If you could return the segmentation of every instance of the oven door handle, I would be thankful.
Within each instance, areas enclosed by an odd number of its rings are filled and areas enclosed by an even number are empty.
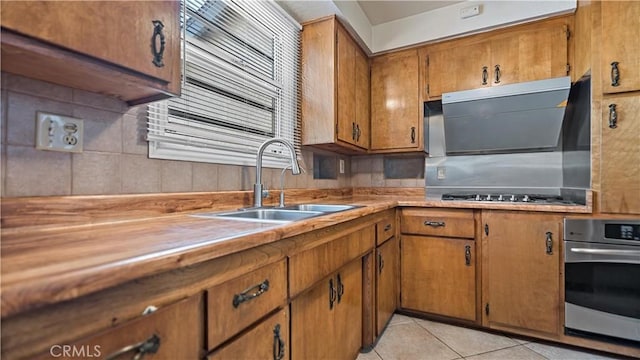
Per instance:
[[[602,255],[625,256],[640,256],[640,250],[625,250],[603,249],[581,248],[571,248],[570,251],[574,253],[593,254]]]

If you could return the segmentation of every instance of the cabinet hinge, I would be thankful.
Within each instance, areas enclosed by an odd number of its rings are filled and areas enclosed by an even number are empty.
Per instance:
[[[490,310],[489,303],[486,303],[485,308],[485,314],[488,316],[490,312]]]
[[[487,235],[489,235],[489,225],[487,224],[486,223],[484,227],[485,235],[489,236]]]
[[[570,64],[567,63],[566,66],[566,74],[569,75],[570,73],[571,68]]]

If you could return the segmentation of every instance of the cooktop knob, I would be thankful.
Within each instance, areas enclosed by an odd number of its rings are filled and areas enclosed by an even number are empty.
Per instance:
[[[530,202],[531,199],[530,198],[528,195],[524,195],[522,201],[525,202]]]
[[[475,201],[480,201],[481,199],[481,198],[480,194],[476,194],[475,199]]]
[[[492,201],[492,199],[491,194],[488,194],[486,198],[486,201]]]
[[[516,202],[516,200],[517,200],[515,195],[511,195],[510,199],[508,200],[511,202]]]
[[[503,195],[501,194],[500,194],[497,200],[500,201],[504,201]]]

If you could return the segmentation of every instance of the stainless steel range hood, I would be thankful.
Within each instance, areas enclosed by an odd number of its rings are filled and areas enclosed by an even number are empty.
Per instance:
[[[563,118],[571,84],[569,76],[544,80],[506,85],[442,94],[446,155],[506,153],[537,151],[547,151],[557,149],[561,134]]]

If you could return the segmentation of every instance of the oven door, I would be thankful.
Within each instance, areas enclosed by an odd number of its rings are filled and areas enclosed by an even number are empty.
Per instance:
[[[571,329],[636,341],[640,341],[640,246],[613,245],[609,244],[565,241],[565,327]]]

